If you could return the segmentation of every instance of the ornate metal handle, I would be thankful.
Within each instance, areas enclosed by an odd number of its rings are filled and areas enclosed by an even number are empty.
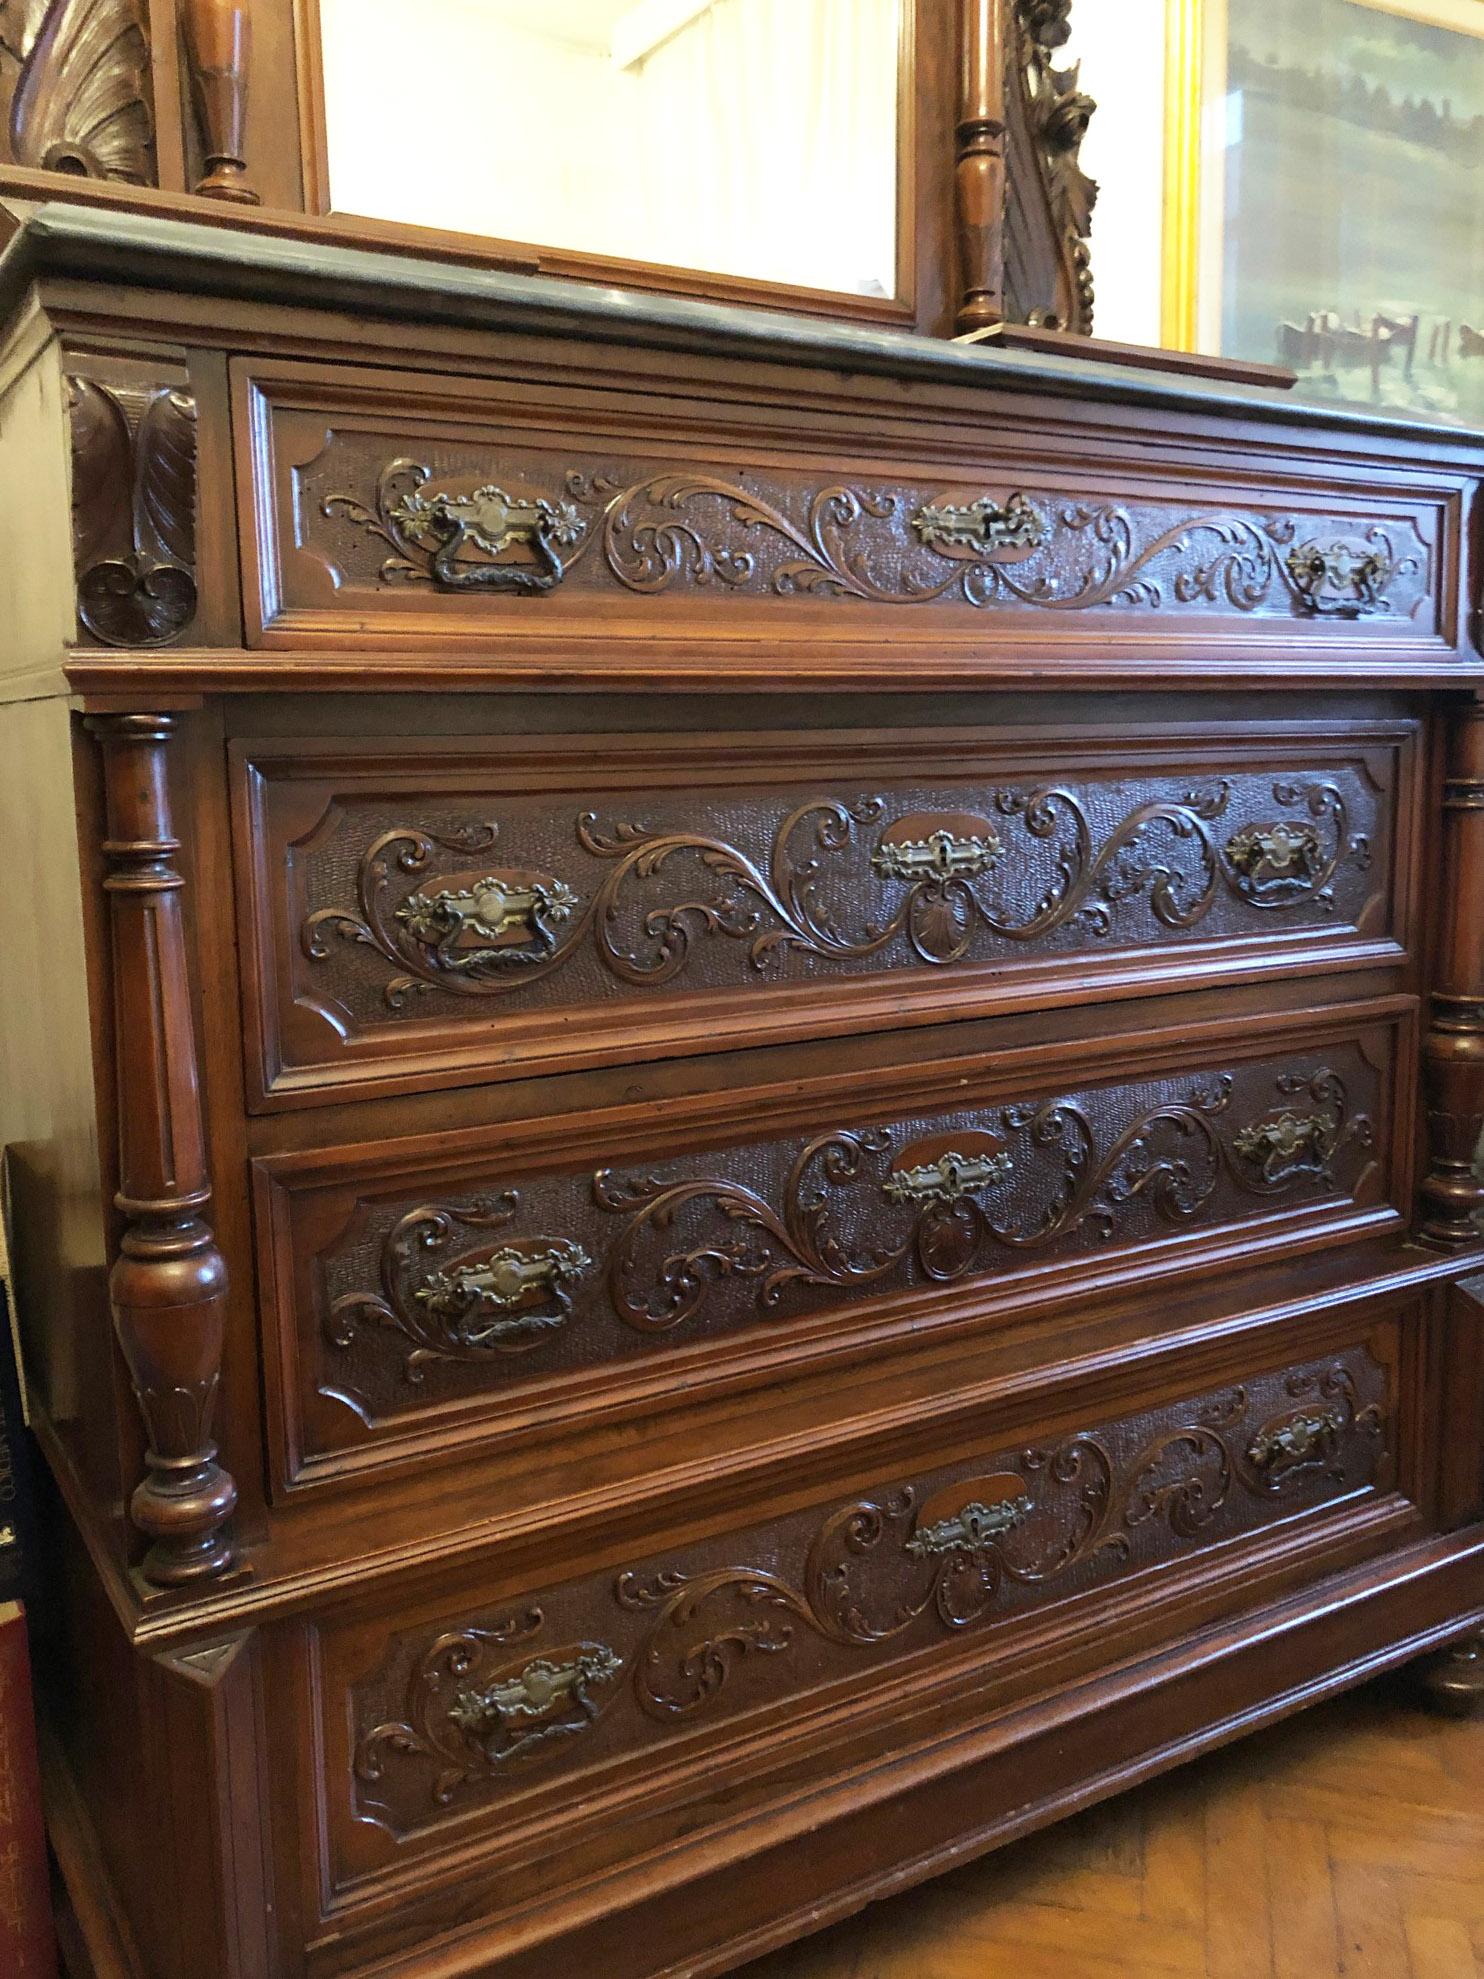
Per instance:
[[[1288,555],[1285,562],[1299,604],[1312,614],[1352,618],[1384,611],[1389,608],[1382,594],[1396,567],[1390,554],[1380,549],[1359,550],[1339,540],[1327,546],[1312,542],[1296,546]]]
[[[432,1319],[463,1347],[485,1347],[523,1335],[535,1335],[561,1327],[572,1308],[572,1290],[592,1267],[592,1258],[576,1242],[558,1241],[541,1246],[531,1243],[506,1245],[483,1259],[431,1275],[414,1295]]]
[[[1002,848],[997,833],[962,838],[942,829],[919,841],[884,841],[872,851],[871,866],[881,876],[910,881],[978,876],[992,868]]]
[[[598,1717],[602,1701],[593,1694],[611,1684],[624,1668],[622,1658],[606,1644],[584,1642],[561,1654],[566,1660],[538,1656],[511,1673],[498,1675],[485,1687],[463,1690],[450,1701],[445,1715],[456,1729],[479,1744],[488,1763],[502,1765],[537,1746],[581,1731]]]
[[[579,543],[584,533],[581,518],[570,502],[512,496],[491,483],[464,495],[442,490],[427,496],[420,491],[429,471],[416,462],[405,464],[417,478],[416,485],[387,510],[386,521],[399,546],[432,555],[428,573],[436,585],[451,590],[552,591],[567,569],[563,551]],[[510,545],[527,546],[534,552],[534,564],[493,561]]]
[[[1011,1174],[1013,1165],[1009,1154],[999,1153],[970,1156],[950,1150],[931,1163],[890,1173],[883,1182],[884,1194],[894,1203],[950,1203],[1004,1180]]]
[[[1011,494],[1002,506],[986,494],[967,504],[924,504],[911,515],[911,525],[921,542],[933,549],[967,548],[984,555],[1011,548],[1035,549],[1045,537],[1045,520],[1021,492]]]
[[[905,1550],[915,1557],[933,1557],[957,1551],[979,1551],[1022,1524],[1033,1510],[1031,1498],[1022,1495],[987,1505],[977,1499],[964,1505],[957,1514],[915,1531],[906,1541]]]
[[[1338,1408],[1297,1414],[1259,1432],[1247,1451],[1249,1461],[1260,1471],[1267,1473],[1324,1457],[1346,1424],[1346,1413]]]
[[[1234,833],[1225,845],[1226,857],[1234,869],[1249,880],[1306,882],[1319,872],[1324,862],[1320,833],[1315,827],[1303,822],[1280,821],[1272,824],[1247,826]]]
[[[439,968],[462,974],[502,964],[513,966],[542,959],[556,951],[558,928],[571,919],[580,905],[580,896],[562,880],[539,875],[490,873],[461,889],[445,889],[433,894],[414,892],[396,909],[396,919],[411,940],[430,951]]]
[[[1260,1166],[1268,1177],[1304,1171],[1320,1174],[1326,1172],[1334,1147],[1337,1123],[1333,1114],[1321,1113],[1305,1116],[1287,1112],[1245,1126],[1234,1136],[1233,1146],[1240,1158]]]

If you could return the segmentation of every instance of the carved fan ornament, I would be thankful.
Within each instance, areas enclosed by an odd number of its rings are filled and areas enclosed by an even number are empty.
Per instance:
[[[0,51],[5,58],[3,84],[8,94],[7,136],[10,159],[19,165],[138,184],[154,183],[153,124],[150,96],[147,9],[144,0],[0,0]]]
[[[188,391],[151,382],[125,385],[72,374],[68,379],[73,455],[73,526],[78,616],[92,637],[110,646],[156,646],[178,637],[193,620],[198,602],[195,569],[196,509],[196,402]]]
[[[842,1676],[892,1643],[975,1629],[1022,1597],[1080,1571],[1083,1583],[1176,1556],[1180,1548],[1241,1534],[1250,1507],[1289,1497],[1294,1511],[1374,1481],[1385,1454],[1388,1413],[1382,1370],[1362,1352],[1353,1367],[1335,1360],[1157,1411],[1153,1424],[1126,1422],[988,1459],[977,1474],[887,1486],[834,1509],[799,1541],[769,1528],[733,1536],[728,1555],[755,1553],[768,1565],[648,1565],[590,1585],[579,1601],[591,1639],[543,1646],[560,1628],[540,1606],[439,1634],[398,1683],[400,1717],[371,1721],[354,1746],[357,1809],[397,1833],[422,1824],[460,1798],[514,1784],[521,1773],[577,1751],[607,1715],[624,1716],[623,1745],[723,1707],[745,1664],[756,1672],[736,1706],[779,1701],[801,1641],[822,1645]]]
[[[576,1315],[575,1299],[598,1300],[631,1332],[656,1339],[699,1321],[723,1284],[750,1287],[743,1322],[798,1315],[825,1293],[925,1282],[949,1283],[1065,1237],[1109,1244],[1144,1204],[1156,1224],[1175,1231],[1197,1223],[1224,1182],[1246,1198],[1294,1199],[1339,1188],[1336,1166],[1346,1149],[1366,1150],[1374,1139],[1368,1115],[1352,1112],[1344,1081],[1330,1068],[1276,1074],[1273,1105],[1233,1123],[1231,1075],[1212,1076],[1178,1099],[1130,1105],[1124,1125],[1100,1132],[1086,1108],[1065,1097],[1009,1104],[936,1129],[839,1128],[816,1134],[792,1151],[778,1201],[740,1180],[704,1171],[671,1179],[598,1170],[591,1178],[592,1201],[616,1226],[596,1261],[581,1241],[543,1228],[520,1233],[520,1193],[410,1209],[395,1219],[380,1242],[377,1289],[348,1289],[332,1300],[324,1324],[329,1346],[345,1353],[362,1337],[395,1334],[406,1380],[417,1384],[432,1361],[495,1364],[549,1343]]]
[[[1074,923],[1098,940],[1112,935],[1141,902],[1163,929],[1196,927],[1223,893],[1264,914],[1306,905],[1331,911],[1337,870],[1369,865],[1370,843],[1350,827],[1344,796],[1332,780],[1281,778],[1271,784],[1272,801],[1287,815],[1228,826],[1232,784],[1227,778],[1130,808],[1099,843],[1087,802],[1063,785],[995,789],[983,814],[912,811],[891,818],[886,797],[810,800],[781,819],[766,867],[726,840],[703,833],[656,831],[626,820],[602,829],[591,811],[576,815],[574,846],[609,869],[586,896],[562,875],[492,861],[437,880],[427,876],[440,854],[469,862],[494,853],[501,833],[495,822],[438,831],[402,824],[379,834],[359,858],[355,902],[317,908],[302,920],[300,946],[311,965],[329,959],[332,937],[372,950],[393,970],[382,997],[393,1014],[434,989],[474,998],[514,994],[589,950],[618,982],[637,987],[665,984],[684,972],[698,941],[741,943],[752,968],[762,972],[791,956],[823,963],[892,955],[931,968],[965,960],[980,933],[1027,944]],[[1037,844],[1055,849],[1050,883],[1028,912],[1006,908],[995,882],[1004,865],[1013,873]],[[841,871],[837,889],[861,882],[844,860],[869,844],[869,897],[830,899],[831,867]],[[654,882],[699,863],[705,884],[653,901]],[[620,945],[624,908],[646,887],[639,945]]]
[[[834,484],[808,494],[801,517],[760,491],[698,470],[666,470],[629,480],[618,470],[566,472],[560,493],[511,490],[492,482],[435,486],[429,465],[401,456],[382,468],[370,503],[351,491],[333,492],[318,502],[323,519],[343,519],[378,539],[387,551],[376,574],[382,583],[427,583],[445,591],[548,594],[595,552],[607,577],[631,592],[652,596],[682,583],[779,596],[822,596],[912,606],[952,598],[979,608],[1018,606],[1046,610],[1210,604],[1250,613],[1280,592],[1298,614],[1360,616],[1390,611],[1386,585],[1422,570],[1422,558],[1399,550],[1384,530],[1373,526],[1354,544],[1302,542],[1292,517],[1219,511],[1156,524],[1134,510],[1017,492],[961,500]]]

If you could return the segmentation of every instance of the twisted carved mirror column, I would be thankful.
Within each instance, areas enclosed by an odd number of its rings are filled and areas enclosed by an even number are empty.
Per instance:
[[[234,1564],[224,1527],[236,1504],[236,1485],[219,1463],[209,1435],[225,1336],[226,1267],[204,1215],[210,1199],[187,955],[167,781],[167,747],[174,723],[169,715],[118,714],[92,718],[88,724],[103,750],[108,836],[103,846],[112,930],[120,1163],[117,1205],[127,1222],[109,1284],[114,1321],[148,1434],[147,1471],[130,1502],[132,1521],[152,1542],[142,1571],[161,1587],[221,1575]]]
[[[964,335],[1010,322],[1090,335],[1093,327],[1093,286],[1087,240],[1098,189],[1079,166],[1080,145],[1096,105],[1079,87],[1079,64],[1057,65],[1071,34],[1072,0],[962,0],[955,174],[958,262],[956,333]]]

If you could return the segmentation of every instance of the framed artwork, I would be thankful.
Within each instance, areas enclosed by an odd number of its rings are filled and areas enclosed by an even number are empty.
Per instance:
[[[1484,0],[1168,0],[1163,331],[1167,345],[1290,365],[1306,394],[1416,408],[1484,424]]]

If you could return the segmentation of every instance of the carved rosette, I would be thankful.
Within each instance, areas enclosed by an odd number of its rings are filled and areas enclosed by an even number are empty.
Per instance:
[[[108,824],[105,886],[111,910],[120,1153],[117,1204],[125,1224],[110,1282],[114,1323],[147,1431],[146,1475],[129,1504],[133,1522],[152,1542],[143,1571],[158,1586],[177,1586],[220,1575],[234,1564],[225,1526],[238,1494],[210,1438],[225,1338],[226,1267],[204,1215],[210,1202],[185,932],[168,793],[166,750],[172,731],[171,717],[123,713],[89,719],[103,752]]]
[[[729,1535],[684,1555],[552,1591],[526,1610],[440,1632],[425,1650],[412,1639],[354,1691],[356,1811],[399,1834],[426,1824],[452,1805],[484,1799],[565,1758],[575,1765],[632,1755],[697,1719],[786,1701],[792,1684],[806,1697],[821,1680],[872,1681],[895,1657],[1072,1593],[1094,1590],[1383,1481],[1392,1401],[1385,1368],[1359,1347],[1346,1354],[1064,1438],[871,1491],[828,1511]]]
[[[371,496],[312,477],[319,522],[346,522],[382,547],[376,581],[463,593],[547,595],[575,576],[648,597],[690,586],[736,595],[846,599],[874,605],[919,606],[950,600],[978,608],[1070,612],[1101,609],[1211,609],[1249,613],[1283,607],[1296,617],[1405,611],[1388,593],[1403,581],[1414,594],[1430,560],[1420,536],[1374,526],[1324,543],[1301,541],[1291,515],[1220,510],[1173,515],[1166,507],[1085,502],[1050,494],[831,485],[815,488],[727,479],[700,469],[569,468],[556,486],[532,484],[532,470],[492,465],[437,477],[426,462],[400,455],[379,470]]]
[[[780,819],[765,863],[720,836],[623,820],[605,827],[586,810],[572,821],[573,849],[602,873],[595,886],[498,855],[502,828],[487,822],[440,830],[400,823],[378,834],[359,856],[355,900],[311,910],[299,929],[302,952],[310,964],[325,964],[342,941],[372,951],[392,969],[382,994],[389,1013],[407,1011],[431,990],[476,998],[512,996],[588,954],[623,985],[654,988],[683,974],[701,943],[736,943],[758,973],[793,959],[844,965],[875,957],[937,968],[964,962],[984,937],[1029,945],[1074,926],[1096,941],[1113,936],[1144,909],[1161,929],[1185,932],[1199,926],[1222,896],[1260,914],[1302,908],[1332,912],[1336,874],[1369,866],[1371,845],[1351,824],[1344,793],[1332,779],[1278,778],[1269,786],[1276,815],[1235,823],[1229,778],[1133,806],[1099,838],[1086,798],[1060,784],[994,789],[983,812],[891,811],[886,796],[810,799]],[[1044,847],[1050,861],[1046,886],[1029,905],[1010,905],[1004,889]],[[619,931],[638,922],[642,944],[623,946]]]
[[[73,528],[79,618],[86,632],[105,646],[151,647],[170,643],[188,628],[196,613],[196,402],[188,390],[151,381],[120,383],[75,374],[69,377],[73,474]]]
[[[0,5],[0,103],[4,108],[4,156],[17,165],[134,184],[154,184],[155,174],[147,0],[4,0]]]

